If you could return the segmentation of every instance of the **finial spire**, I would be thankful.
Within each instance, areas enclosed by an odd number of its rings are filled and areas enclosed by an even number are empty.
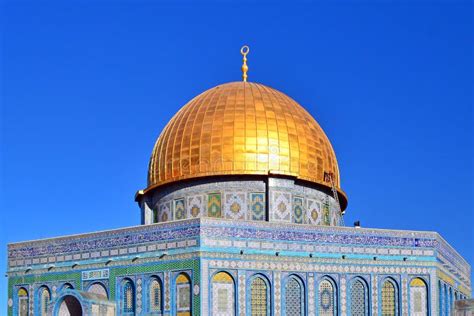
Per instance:
[[[243,57],[242,72],[242,78],[244,82],[247,82],[247,77],[248,77],[247,73],[248,71],[247,60],[246,56],[249,52],[250,48],[246,45],[244,45],[241,49],[240,51]]]

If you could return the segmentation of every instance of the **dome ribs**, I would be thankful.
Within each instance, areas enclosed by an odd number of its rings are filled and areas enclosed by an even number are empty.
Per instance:
[[[155,144],[149,165],[148,182],[148,190],[170,182],[207,176],[240,175],[260,175],[277,174],[286,175],[325,186],[330,186],[324,179],[324,172],[332,172],[335,176],[336,187],[341,187],[336,157],[332,145],[317,121],[300,105],[287,95],[269,87],[256,83],[232,82],[215,87],[194,98],[175,115],[165,127]]]

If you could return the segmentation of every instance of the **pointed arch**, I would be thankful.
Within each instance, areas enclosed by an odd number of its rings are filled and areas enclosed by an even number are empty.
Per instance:
[[[77,296],[73,294],[69,293],[59,298],[55,312],[53,312],[53,315],[84,315],[84,312],[81,304]]]
[[[38,303],[39,301],[38,315],[43,316],[47,316],[48,314],[48,306],[51,300],[51,293],[49,289],[46,285],[39,287],[38,294]]]
[[[249,283],[249,289],[247,292],[250,297],[247,301],[249,302],[249,311],[251,316],[266,316],[270,315],[271,308],[270,287],[270,283],[268,279],[264,275],[260,274],[256,274],[250,278]]]
[[[219,271],[212,276],[211,283],[211,288],[212,316],[233,316],[236,314],[235,295],[235,281],[233,277],[227,272],[223,271]]]
[[[22,288],[19,288],[17,293],[18,301],[18,315],[21,316],[28,316],[29,314],[29,295],[27,290],[23,287],[20,287]]]
[[[163,286],[162,282],[160,278],[156,276],[152,276],[149,280],[148,285],[148,311],[152,313],[156,313],[161,314],[163,311]]]
[[[334,280],[328,276],[324,276],[320,281],[318,287],[318,303],[319,307],[318,308],[320,316],[332,316],[337,315],[337,289],[336,284]]]
[[[175,291],[176,295],[175,304],[176,315],[181,316],[191,316],[192,305],[191,288],[191,279],[187,273],[182,272],[177,275],[175,282],[175,287],[176,287]]]
[[[132,280],[130,279],[124,279],[122,282],[121,289],[122,289],[121,293],[122,297],[121,304],[122,314],[129,315],[133,315],[135,312],[135,288]]]
[[[87,292],[93,293],[105,298],[108,299],[108,293],[107,289],[104,284],[103,284],[100,282],[94,282],[88,287]]]
[[[385,278],[383,281],[380,292],[381,300],[381,311],[382,315],[387,316],[395,316],[399,315],[398,308],[399,310],[398,303],[398,295],[399,291],[397,282],[391,278]]]
[[[285,283],[283,299],[284,301],[284,316],[298,316],[305,315],[305,289],[303,280],[298,276],[293,274],[288,276]]]
[[[369,302],[368,287],[367,282],[363,279],[359,277],[354,277],[351,281],[349,289],[350,293],[350,311],[351,315],[356,316],[363,316],[368,315],[369,307]]]
[[[427,283],[421,277],[416,277],[410,280],[409,287],[409,297],[410,315],[417,316],[428,316],[428,288]]]

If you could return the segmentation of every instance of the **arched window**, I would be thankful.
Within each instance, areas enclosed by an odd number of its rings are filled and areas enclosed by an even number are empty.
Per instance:
[[[396,297],[397,293],[395,284],[390,280],[385,280],[382,287],[381,294],[382,303],[381,305],[382,315],[385,316],[393,316],[398,315]]]
[[[149,304],[148,304],[150,312],[159,313],[163,312],[162,311],[162,288],[161,283],[159,279],[155,277],[153,277],[150,282],[149,285]]]
[[[107,290],[104,285],[98,282],[96,282],[89,286],[88,290],[86,291],[88,292],[96,294],[107,299],[108,297]]]
[[[415,278],[411,280],[410,285],[409,293],[410,297],[410,314],[416,316],[426,316],[428,313],[427,303],[428,305],[427,296],[427,287],[424,281],[420,278]]]
[[[41,287],[39,291],[39,315],[43,316],[47,316],[48,314],[48,305],[50,301],[51,296],[49,290],[46,286],[42,287]]]
[[[18,297],[18,315],[21,316],[27,316],[29,312],[29,302],[28,293],[26,289],[24,288],[20,288],[17,293]]]
[[[135,311],[135,292],[133,284],[131,280],[126,280],[123,282],[122,303],[123,308],[122,309],[123,313],[129,314],[133,314]]]
[[[233,278],[229,274],[225,272],[219,272],[214,275],[212,279],[212,316],[235,316],[235,307],[234,292],[235,287]]]
[[[361,316],[368,315],[368,300],[367,289],[365,284],[362,280],[358,279],[354,279],[351,283],[350,288],[350,310],[352,316]]]
[[[304,307],[304,289],[302,283],[298,278],[294,276],[290,276],[285,286],[285,316],[299,316],[304,315],[305,308]]]
[[[181,272],[176,279],[176,309],[178,316],[191,316],[191,306],[192,302],[191,297],[191,281],[187,274]]]
[[[269,289],[267,284],[262,277],[257,276],[251,281],[250,290],[250,307],[252,316],[267,316],[269,309]]]
[[[333,283],[327,279],[323,279],[319,284],[319,316],[331,316],[336,315],[336,298],[335,289]]]

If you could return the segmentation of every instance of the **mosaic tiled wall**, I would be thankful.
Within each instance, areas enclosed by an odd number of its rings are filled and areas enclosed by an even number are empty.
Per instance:
[[[332,314],[336,308],[342,315],[346,315],[345,309],[346,301],[351,307],[351,315],[364,315],[365,306],[364,289],[361,285],[359,295],[355,295],[352,287],[350,292],[346,292],[345,287],[348,279],[354,278],[357,274],[344,274],[345,268],[328,264],[325,269],[322,265],[314,265],[311,273],[297,270],[303,268],[299,264],[283,263],[279,264],[275,262],[272,270],[273,278],[269,278],[272,298],[267,300],[272,302],[273,315],[281,315],[283,310],[303,309],[308,311],[306,315],[314,315],[315,308],[320,311],[319,315]],[[233,274],[238,283],[234,283],[233,278],[213,278],[209,283],[194,276],[194,284],[193,295],[195,303],[199,305],[199,291],[196,291],[196,285],[202,284],[210,287],[210,291],[202,292],[202,299],[210,295],[212,313],[202,315],[233,315],[239,308],[245,310],[246,304],[250,304],[245,288],[249,281],[249,276],[260,273],[267,273],[269,267],[261,262],[249,261],[244,261],[239,264],[228,261],[211,261],[211,266],[220,266],[220,269],[212,269],[221,273]],[[155,278],[160,270],[166,274],[158,274],[164,282],[165,303],[163,311],[165,315],[171,313],[173,304],[169,298],[173,296],[179,301],[179,295],[168,280],[170,273],[166,271],[188,271],[193,275],[195,264],[170,264],[166,263],[159,266],[155,265],[121,269],[128,271],[126,275],[118,276],[116,272],[111,273],[110,281],[124,277],[133,281],[136,286],[135,303],[137,316],[148,313],[146,297],[148,280]],[[434,315],[438,308],[427,301],[427,288],[420,292],[415,286],[408,289],[401,285],[401,292],[402,300],[410,297],[410,315],[426,315],[426,310],[428,306]],[[63,292],[61,285],[65,285],[64,278],[70,282],[70,275],[64,275],[57,277],[63,281],[35,281],[30,285],[23,283],[13,286],[9,294],[10,300],[19,300],[15,293],[21,288],[28,288],[33,294],[37,288],[46,286],[53,291],[51,309],[56,303],[55,298]],[[289,293],[288,276],[297,276],[303,283],[308,292],[308,300],[301,301],[303,305],[299,306],[295,300],[295,293]],[[120,297],[112,284],[109,288],[112,296],[111,301],[119,301]],[[383,294],[378,289],[374,279],[370,290],[383,299]],[[30,315],[38,303],[34,300],[34,295],[31,295]],[[453,301],[465,297],[454,292],[457,296],[452,298],[446,297],[449,305]],[[315,299],[315,282],[314,273],[316,273],[317,289],[319,300]],[[372,304],[374,315],[378,314],[376,299]],[[9,315],[16,315],[15,308],[9,308]],[[232,273],[231,267],[239,268],[239,273]],[[335,282],[334,286],[327,282],[329,276]],[[209,277],[207,264],[206,269],[202,276]],[[430,279],[426,274],[420,274],[420,278]],[[199,315],[199,310],[193,307],[194,315]],[[332,292],[339,287],[340,296]],[[423,272],[423,269],[416,269],[411,272]],[[18,305],[9,302],[9,306],[17,307]],[[384,279],[388,275],[382,274],[379,278]],[[185,306],[176,301],[174,305]],[[376,270],[367,267],[367,272]],[[80,289],[79,283],[71,282],[78,285],[75,289]],[[343,273],[335,278],[335,273]],[[394,280],[401,279],[393,275]],[[400,281],[395,281],[398,287]],[[116,308],[121,308],[118,302]],[[450,315],[446,312],[442,315]],[[408,314],[404,311],[402,315]],[[181,268],[176,270],[172,268]]]
[[[428,307],[431,311],[431,315],[437,315],[438,306],[427,301],[428,288],[422,283],[412,281],[418,279],[430,282],[432,276],[426,268],[395,267],[387,266],[387,270],[374,264],[350,262],[345,265],[335,264],[330,262],[320,263],[303,262],[281,258],[271,260],[264,258],[257,260],[247,257],[243,260],[227,256],[221,259],[206,259],[202,273],[199,272],[198,259],[166,261],[160,264],[152,263],[123,267],[111,267],[107,286],[112,302],[120,302],[120,280],[126,278],[135,284],[135,311],[138,316],[148,314],[147,301],[149,280],[158,278],[163,281],[164,304],[163,315],[172,314],[175,305],[179,306],[179,298],[174,279],[184,272],[192,276],[193,292],[193,315],[207,315],[226,316],[239,312],[242,316],[251,299],[247,290],[253,275],[264,275],[270,288],[266,300],[270,302],[273,315],[284,315],[283,311],[304,309],[306,315],[314,315],[317,309],[320,315],[332,315],[336,309],[342,315],[366,315],[365,295],[371,292],[377,297],[384,300],[380,284],[384,284],[383,280],[390,278],[400,290],[393,292],[400,296],[396,300],[404,301],[407,297],[410,302],[410,315],[425,315]],[[61,296],[63,284],[74,284],[74,288],[81,289],[80,273],[41,275],[10,279],[9,296],[12,301],[18,299],[15,292],[24,287],[33,293],[41,287],[47,286],[52,291],[52,306],[56,303],[55,298]],[[453,298],[445,297],[446,304],[451,304],[455,300],[465,297],[448,288],[447,293],[453,293]],[[307,299],[300,301],[302,305],[298,305],[298,291],[307,291]],[[377,299],[370,299],[374,315],[379,314]],[[204,307],[202,314],[198,305],[204,301],[211,303],[210,312],[206,312],[208,307]],[[407,271],[411,282],[408,288],[402,285]],[[302,288],[288,282],[292,279],[302,283]],[[31,299],[31,312],[37,304],[32,294]],[[408,315],[403,309],[399,309],[399,315]],[[16,315],[13,308],[9,308],[9,315]],[[346,312],[346,305],[350,306],[350,312]],[[367,286],[361,280],[368,280]],[[359,283],[357,293],[355,283]],[[385,274],[392,270],[394,274]],[[350,290],[345,289],[350,283]],[[370,281],[370,273],[374,277]],[[213,254],[203,254],[207,257]],[[9,306],[15,306],[14,301]],[[438,294],[432,292],[430,296]],[[201,278],[206,277],[206,282]],[[442,315],[450,315],[446,312]]]
[[[146,289],[147,281],[153,274],[163,281],[163,305],[166,311],[172,311],[175,300],[174,284],[176,273],[188,270],[193,282],[193,310],[197,312],[202,307],[204,316],[214,308],[208,301],[199,301],[199,297],[208,297],[212,295],[210,278],[216,270],[228,271],[235,281],[234,289],[235,293],[236,314],[244,315],[249,306],[248,277],[257,272],[267,275],[272,287],[272,305],[276,314],[285,314],[285,284],[289,273],[297,274],[304,283],[307,294],[316,303],[320,295],[318,291],[321,277],[331,276],[337,288],[337,307],[341,315],[348,314],[352,307],[350,284],[353,277],[357,276],[366,281],[373,316],[381,313],[381,281],[390,276],[397,284],[400,294],[399,309],[401,314],[405,314],[414,308],[420,300],[410,293],[410,281],[416,277],[422,278],[427,284],[430,311],[436,311],[441,305],[448,309],[455,298],[470,295],[470,281],[463,276],[464,271],[470,271],[467,264],[460,270],[448,262],[462,262],[462,258],[457,257],[437,234],[429,232],[414,232],[303,225],[295,223],[255,221],[249,222],[200,218],[196,219],[142,226],[112,231],[15,244],[9,246],[9,314],[13,315],[19,289],[24,287],[30,296],[29,307],[33,313],[35,292],[41,286],[48,286],[53,300],[67,282],[77,289],[88,289],[95,278],[100,278],[107,289],[112,300],[120,301],[120,280],[127,278],[132,280],[136,290],[136,310],[145,313],[147,302]],[[234,202],[240,203],[244,197],[229,195],[222,198],[222,208],[230,208]],[[309,315],[315,315],[321,306],[315,304],[306,306]],[[223,311],[225,294],[220,296],[220,304],[215,307]],[[446,287],[446,294],[438,289],[438,281],[442,282],[441,288]],[[443,266],[437,258],[450,258]],[[198,257],[207,258],[201,266]]]
[[[387,311],[393,309],[394,315],[409,315],[398,303],[409,298],[410,304],[410,315],[425,315],[428,307],[432,315],[437,315],[438,307],[423,294],[414,298],[412,294],[414,290],[402,286],[404,274],[409,273],[410,279],[419,278],[430,282],[432,276],[431,269],[423,268],[412,268],[404,263],[407,267],[386,265],[386,269],[375,264],[350,262],[346,264],[334,264],[329,261],[323,264],[313,263],[306,259],[307,263],[282,258],[253,260],[255,259],[231,259],[231,256],[221,256],[221,258],[209,259],[204,269],[219,271],[234,271],[238,268],[238,285],[234,285],[237,290],[236,301],[228,299],[224,305],[228,307],[235,303],[235,310],[245,307],[249,315],[249,307],[252,303],[250,290],[255,276],[264,275],[271,289],[265,300],[270,304],[273,315],[285,315],[284,311],[303,309],[305,315],[314,315],[317,309],[319,315],[353,315],[367,315],[371,309],[371,315],[388,315]],[[307,295],[301,306],[297,304],[295,292],[288,293],[295,285],[289,283],[290,275],[301,281]],[[388,278],[393,284],[396,289],[390,293],[395,297],[390,306],[383,311],[381,307],[391,303],[386,298],[388,294],[384,294],[383,286]],[[426,294],[429,289],[425,288]],[[210,282],[209,287],[213,288]]]
[[[175,261],[141,265],[122,266],[107,268],[109,272],[106,279],[102,279],[99,274],[92,277],[100,277],[91,281],[104,285],[108,293],[109,298],[111,302],[115,302],[120,315],[121,302],[123,293],[120,293],[121,289],[121,280],[126,279],[132,282],[134,289],[134,307],[137,315],[148,314],[147,304],[149,303],[147,299],[149,279],[158,278],[163,281],[164,287],[164,314],[170,314],[173,310],[174,306],[171,300],[173,289],[169,287],[174,283],[169,281],[169,271],[182,271],[187,273],[192,276],[192,283],[194,290],[197,294],[193,294],[192,309],[198,316],[200,312],[200,297],[196,290],[200,285],[200,279],[199,260],[197,259]],[[21,287],[29,288],[32,294],[30,299],[30,314],[37,310],[39,302],[35,300],[36,296],[33,293],[37,292],[39,288],[47,287],[52,292],[51,301],[48,308],[50,312],[58,302],[56,299],[59,293],[63,291],[65,284],[71,285],[73,289],[86,291],[93,291],[93,287],[89,288],[82,285],[87,283],[84,279],[80,271],[73,273],[52,273],[40,275],[31,275],[9,279],[9,304],[8,315],[16,315],[17,305],[18,298],[16,294]],[[96,265],[100,267],[104,270],[102,265]]]
[[[190,183],[184,187],[180,186],[155,193],[153,197],[149,198],[149,202],[141,204],[144,223],[149,224],[157,221],[161,222],[200,217],[225,218],[235,220],[267,220],[267,207],[270,215],[269,221],[278,222],[289,222],[301,224],[330,225],[334,226],[339,225],[340,215],[335,200],[324,193],[313,188],[298,185],[292,180],[269,178],[268,185],[263,181],[226,181],[205,183],[201,181],[196,184]],[[267,192],[269,197],[267,202]]]
[[[187,197],[187,202],[188,218],[196,218],[201,216],[201,214],[205,214],[207,211],[206,204],[204,203],[205,195],[193,195]]]

